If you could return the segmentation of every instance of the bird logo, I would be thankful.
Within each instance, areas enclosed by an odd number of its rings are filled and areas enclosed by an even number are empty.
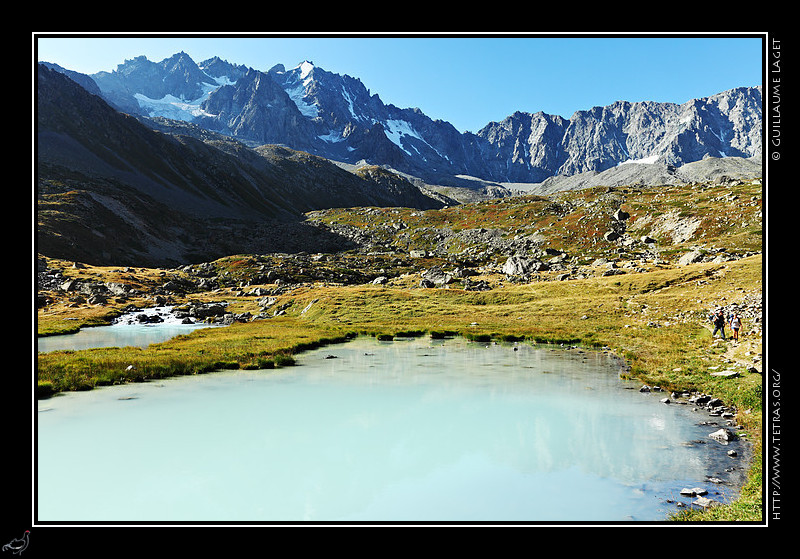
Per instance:
[[[14,554],[21,554],[27,547],[29,543],[29,539],[30,531],[26,530],[22,538],[16,538],[2,547],[2,551],[10,551]]]

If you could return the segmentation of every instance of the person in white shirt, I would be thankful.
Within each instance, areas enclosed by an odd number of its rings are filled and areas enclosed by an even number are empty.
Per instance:
[[[739,340],[739,332],[742,322],[737,312],[730,318],[730,325],[732,332],[732,338],[735,342]]]

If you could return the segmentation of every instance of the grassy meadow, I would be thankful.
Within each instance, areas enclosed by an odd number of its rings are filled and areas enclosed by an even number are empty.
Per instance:
[[[390,278],[386,284],[335,285],[329,282],[303,282],[277,297],[285,315],[201,330],[144,348],[105,348],[77,351],[57,351],[37,356],[37,395],[44,398],[61,391],[84,390],[106,385],[237,368],[266,369],[291,365],[297,352],[361,334],[376,336],[436,336],[445,333],[481,340],[514,340],[532,344],[548,343],[573,345],[616,354],[626,360],[628,377],[668,391],[696,391],[714,395],[736,409],[740,435],[751,440],[754,448],[749,481],[735,503],[675,517],[684,521],[762,521],[762,475],[761,444],[764,394],[762,374],[751,372],[752,356],[762,354],[760,333],[751,333],[746,323],[739,343],[712,339],[707,314],[714,307],[743,302],[747,296],[761,296],[764,265],[760,252],[740,259],[676,266],[668,261],[702,237],[703,247],[726,247],[730,252],[760,251],[761,232],[754,216],[761,206],[752,202],[760,187],[753,185],[734,189],[688,188],[649,189],[627,197],[623,206],[631,215],[629,228],[643,234],[658,234],[652,209],[697,217],[692,241],[668,244],[660,250],[663,261],[623,274],[556,281],[548,277],[527,283],[509,281],[503,275],[486,270],[480,277],[493,285],[490,291],[468,291],[455,284],[433,289],[419,288],[420,273],[408,271]],[[550,200],[534,197],[422,212],[403,209],[380,214],[396,220],[400,211],[407,226],[403,238],[387,232],[386,244],[404,242],[403,249],[412,248],[432,226],[461,228],[501,226],[522,235],[535,231],[585,262],[609,255],[612,247],[597,240],[603,231],[593,192],[582,191],[565,195],[556,208]],[[95,307],[59,300],[37,311],[37,333],[44,335],[105,323],[122,311],[122,303]],[[257,297],[240,294],[233,285],[186,297],[228,301],[232,313],[258,312]],[[143,288],[163,281],[163,271],[128,268],[125,281],[139,282]],[[106,278],[122,273],[117,269],[90,267],[74,271],[64,262],[64,275]],[[364,219],[362,214],[336,210],[325,214],[327,222]],[[711,376],[719,369],[735,370],[739,376]],[[748,203],[719,205],[724,196]],[[373,220],[358,226],[387,230]],[[228,266],[242,266],[243,258],[229,259]]]

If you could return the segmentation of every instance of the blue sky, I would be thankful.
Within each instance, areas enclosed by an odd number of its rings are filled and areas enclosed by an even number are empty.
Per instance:
[[[35,33],[33,44],[38,60],[56,63],[66,68],[89,74],[113,70],[125,60],[143,55],[155,63],[183,50],[197,62],[215,56],[264,71],[281,62],[289,69],[306,59],[326,70],[359,78],[372,93],[401,108],[417,107],[431,118],[449,121],[459,130],[476,132],[491,121],[499,121],[517,111],[550,113],[568,118],[576,111],[610,104],[617,100],[681,103],[736,87],[762,84],[762,37],[758,35],[734,37],[711,35],[700,37],[678,36],[639,37],[634,35],[577,37],[537,36],[500,37],[495,35],[460,37],[445,35],[414,37],[300,37],[230,36],[198,37],[175,35],[168,37],[92,36],[69,35],[57,38]]]

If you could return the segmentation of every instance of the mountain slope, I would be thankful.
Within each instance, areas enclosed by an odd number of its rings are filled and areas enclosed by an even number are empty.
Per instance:
[[[64,75],[39,64],[37,76],[37,238],[39,250],[50,256],[111,264],[159,264],[204,260],[242,251],[265,252],[303,249],[303,242],[336,243],[335,237],[318,235],[302,223],[302,212],[326,207],[372,205],[442,206],[406,181],[396,180],[391,189],[367,176],[356,176],[319,157],[266,147],[256,152],[237,142],[187,126],[180,135],[157,132],[131,116],[117,112],[99,97],[91,94]],[[164,121],[163,130],[177,131],[171,123]]]
[[[328,72],[307,61],[288,71],[280,63],[265,73],[214,58],[196,65],[184,52],[156,64],[141,57],[119,65],[116,71],[92,75],[106,99],[127,112],[185,120],[252,144],[277,143],[351,165],[360,161],[392,168],[435,184],[457,184],[457,175],[468,175],[492,182],[540,182],[552,176],[606,170],[627,161],[654,162],[677,166],[711,156],[759,157],[761,153],[762,105],[761,87],[743,87],[681,104],[619,101],[611,105],[577,112],[569,119],[547,114],[517,112],[502,121],[490,123],[475,134],[458,132],[450,123],[430,118],[417,109],[403,109],[383,103],[377,94],[372,94],[357,78]]]

